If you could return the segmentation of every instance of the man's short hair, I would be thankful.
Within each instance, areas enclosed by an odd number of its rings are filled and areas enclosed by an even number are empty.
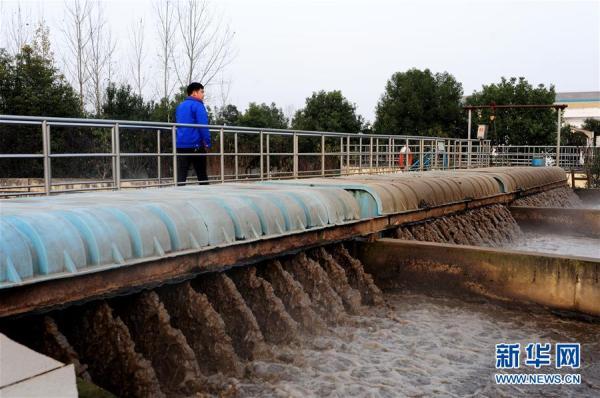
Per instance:
[[[187,94],[190,95],[194,92],[199,90],[203,90],[204,88],[204,87],[201,83],[195,82],[193,82],[189,84],[187,88]]]

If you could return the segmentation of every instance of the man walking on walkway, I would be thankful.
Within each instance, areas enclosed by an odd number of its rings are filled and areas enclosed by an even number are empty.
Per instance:
[[[204,127],[200,128],[192,127],[177,127],[176,145],[178,154],[196,154],[194,155],[188,155],[178,156],[177,161],[177,181],[178,185],[182,185],[186,182],[188,170],[191,162],[195,170],[200,185],[208,184],[207,167],[207,158],[206,154],[211,146],[211,136],[208,128]],[[204,96],[204,88],[202,84],[193,81],[187,88],[188,97],[176,107],[176,122],[188,124],[203,124],[207,125],[209,122],[207,112],[203,102]]]

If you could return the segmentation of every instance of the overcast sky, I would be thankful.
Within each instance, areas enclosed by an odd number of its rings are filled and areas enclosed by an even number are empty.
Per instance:
[[[428,68],[435,72],[449,71],[462,83],[466,95],[480,88],[482,84],[497,82],[501,76],[524,76],[532,83],[555,84],[557,91],[600,91],[600,1],[481,1],[291,0],[222,0],[213,2],[214,8],[226,18],[235,34],[234,45],[237,54],[225,73],[225,78],[231,81],[229,101],[244,109],[250,101],[274,103],[288,111],[302,107],[305,98],[314,91],[340,89],[367,120],[373,120],[375,106],[391,73],[412,68]],[[146,22],[148,72],[156,65],[154,14],[151,1],[108,0],[103,2],[113,33],[118,39],[118,55],[122,60],[119,81],[128,79],[126,64],[129,50],[129,27],[136,19],[143,18]],[[63,23],[65,1],[21,1],[21,7],[34,20],[42,13],[50,26],[56,58],[65,51],[60,27]],[[0,46],[6,45],[8,20],[18,1],[0,0],[2,17]],[[147,96],[156,93],[154,79],[148,83]]]

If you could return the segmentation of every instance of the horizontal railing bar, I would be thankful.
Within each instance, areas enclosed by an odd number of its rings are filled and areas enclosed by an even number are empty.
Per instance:
[[[42,154],[0,154],[0,159],[3,158],[42,158],[45,156]]]
[[[57,125],[60,123],[65,123],[85,125],[103,125],[111,127],[119,123],[119,127],[132,128],[156,129],[157,127],[172,128],[173,126],[180,127],[184,127],[207,128],[215,130],[222,130],[227,132],[266,133],[293,134],[305,136],[320,136],[361,138],[400,139],[421,139],[429,141],[442,141],[447,139],[438,137],[411,135],[369,134],[349,133],[325,131],[324,132],[314,131],[288,129],[258,128],[239,126],[230,126],[176,123],[140,121],[105,119],[62,118],[58,117],[29,116],[10,115],[0,115],[0,123],[13,121],[22,122],[38,122],[40,123],[45,121],[49,124]],[[477,139],[472,139],[471,142],[477,142]]]
[[[53,153],[48,155],[48,157],[53,158],[70,158],[83,157],[81,158],[90,157],[116,157],[116,155],[109,152],[104,152],[100,153]],[[156,153],[152,155],[156,156]]]
[[[38,126],[42,124],[42,120],[37,121],[31,121],[19,119],[16,120],[4,119],[0,116],[0,125],[4,124],[9,125],[38,125]]]
[[[0,192],[11,189],[20,189],[39,188],[43,188],[44,186],[44,184],[33,184],[31,185],[18,185],[4,186],[0,186]]]

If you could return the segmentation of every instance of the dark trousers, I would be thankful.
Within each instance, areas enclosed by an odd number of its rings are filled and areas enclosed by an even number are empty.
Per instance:
[[[177,156],[177,181],[178,185],[183,185],[186,181],[190,163],[193,165],[200,185],[204,185],[208,184],[207,167],[207,155],[191,156],[187,156]],[[177,148],[177,154],[206,154],[206,148]]]

